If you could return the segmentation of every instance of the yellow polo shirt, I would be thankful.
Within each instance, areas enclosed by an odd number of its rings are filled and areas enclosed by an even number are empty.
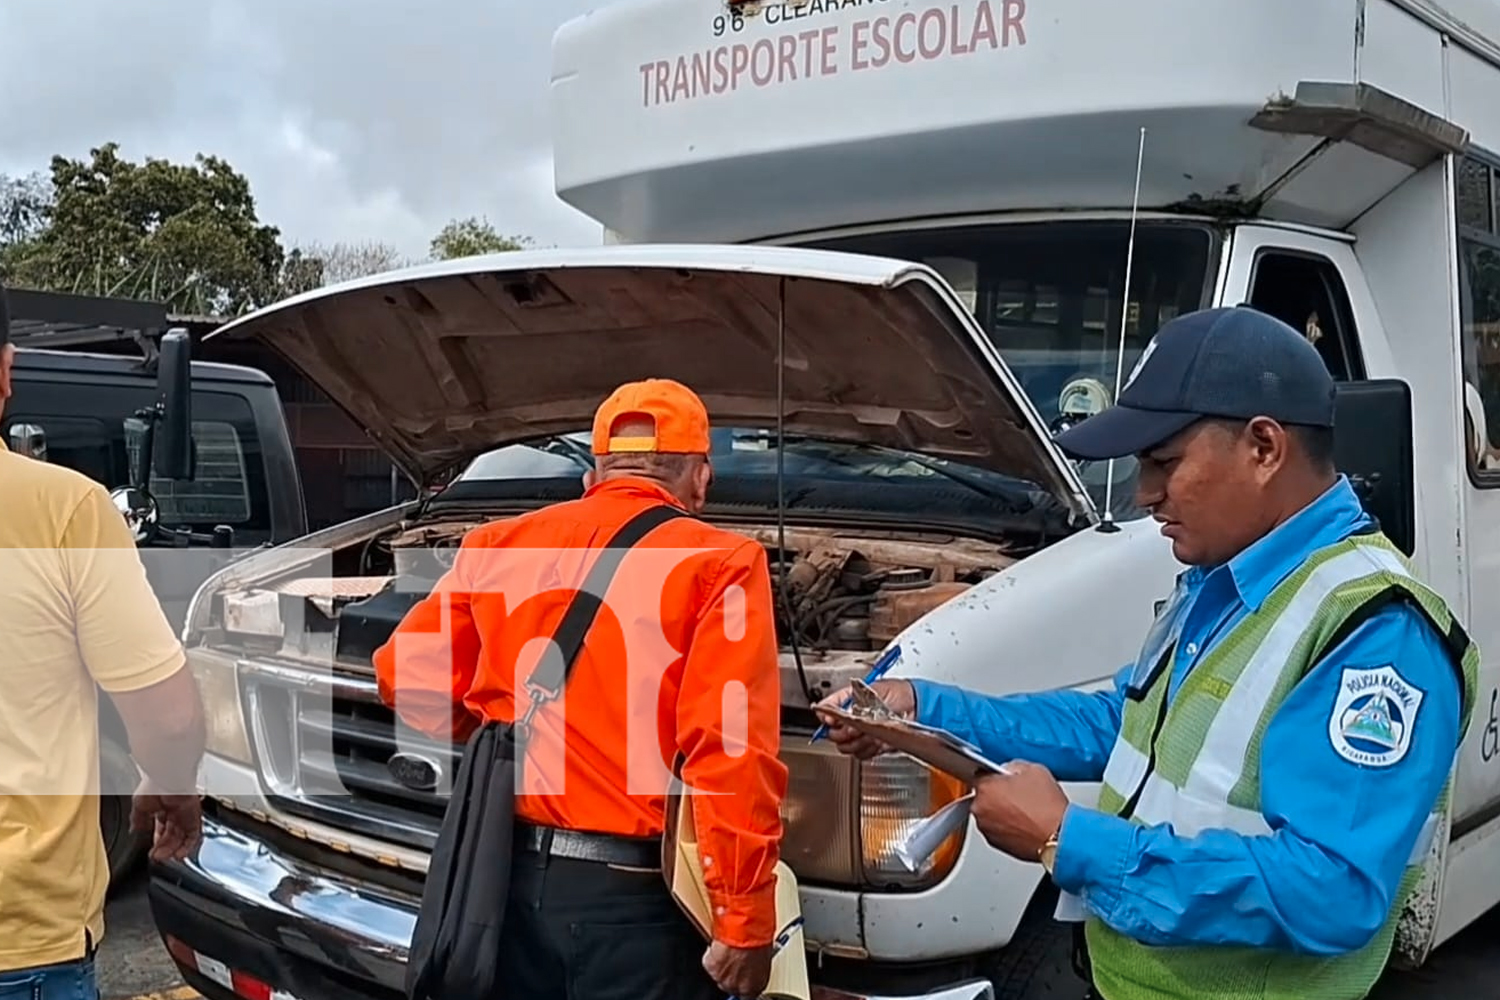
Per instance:
[[[100,941],[109,868],[99,826],[99,762],[96,683],[106,691],[131,691],[165,680],[184,665],[184,653],[150,587],[127,525],[101,485],[74,471],[10,452],[0,443],[0,971],[70,961],[84,956],[87,930]]]

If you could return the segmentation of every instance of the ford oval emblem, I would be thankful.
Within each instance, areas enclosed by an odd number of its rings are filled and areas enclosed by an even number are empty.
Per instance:
[[[414,791],[434,791],[442,777],[443,771],[441,764],[432,758],[410,752],[398,752],[389,758],[387,768],[393,778],[403,786]]]

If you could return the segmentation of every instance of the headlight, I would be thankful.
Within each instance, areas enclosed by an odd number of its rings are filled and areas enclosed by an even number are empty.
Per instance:
[[[893,850],[910,832],[913,826],[964,794],[967,789],[961,782],[906,755],[887,754],[862,763],[860,770],[860,804],[863,874],[865,885],[882,888],[928,887],[947,875],[957,857],[962,840],[962,831],[949,836],[915,872],[909,871]]]
[[[908,871],[893,849],[918,822],[967,792],[965,785],[904,755],[882,755],[864,763],[842,754],[826,742],[808,745],[806,733],[785,733],[781,757],[789,767],[788,793],[782,807],[784,831],[781,855],[802,882],[877,889],[925,889],[945,878],[958,857],[967,826],[950,836],[917,872]]]
[[[199,647],[187,650],[187,659],[199,688],[204,708],[207,734],[206,741],[207,752],[249,765],[253,760],[240,696],[235,657]]]

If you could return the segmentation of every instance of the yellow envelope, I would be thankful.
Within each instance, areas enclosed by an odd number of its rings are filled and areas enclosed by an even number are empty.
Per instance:
[[[698,928],[706,940],[711,940],[712,908],[702,870],[692,806],[693,796],[674,791],[667,800],[662,870],[674,899]],[[768,1000],[811,1000],[797,881],[785,862],[778,862],[775,871],[777,882],[775,900],[778,937],[768,985],[762,997]]]

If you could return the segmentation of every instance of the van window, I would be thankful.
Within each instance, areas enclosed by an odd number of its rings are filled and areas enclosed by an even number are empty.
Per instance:
[[[1330,259],[1317,254],[1287,250],[1264,250],[1257,256],[1251,283],[1250,305],[1279,319],[1301,332],[1316,348],[1336,381],[1363,379],[1363,365],[1349,297],[1338,268]]]
[[[1497,171],[1488,164],[1473,157],[1465,157],[1458,166],[1457,200],[1459,296],[1461,331],[1465,449],[1472,482],[1485,489],[1500,486],[1500,236],[1496,223]]]
[[[800,245],[922,262],[932,267],[953,287],[990,338],[1044,420],[1054,431],[1079,416],[1076,399],[1106,405],[1112,401],[1118,372],[1128,373],[1160,326],[1176,316],[1205,306],[1212,295],[1217,237],[1211,228],[1184,222],[1141,221],[1137,227],[1128,294],[1124,286],[1131,231],[1129,219],[1102,221],[1056,221],[886,230],[863,235],[813,240]],[[1078,472],[1098,505],[1102,506],[1113,478],[1112,511],[1118,518],[1141,514],[1134,504],[1135,461],[1126,459],[1116,463],[1082,463]]]
[[[990,337],[1048,423],[1059,415],[1062,391],[1074,378],[1094,378],[1113,394],[1124,317],[1124,372],[1128,372],[1160,325],[1180,314],[1202,307],[1211,289],[1213,237],[1209,230],[1188,224],[1144,222],[1137,227],[1129,301],[1123,287],[1130,229],[1128,220],[1101,222],[1049,222],[888,231],[859,236],[816,240],[807,246],[920,261],[933,267],[953,286]]]

